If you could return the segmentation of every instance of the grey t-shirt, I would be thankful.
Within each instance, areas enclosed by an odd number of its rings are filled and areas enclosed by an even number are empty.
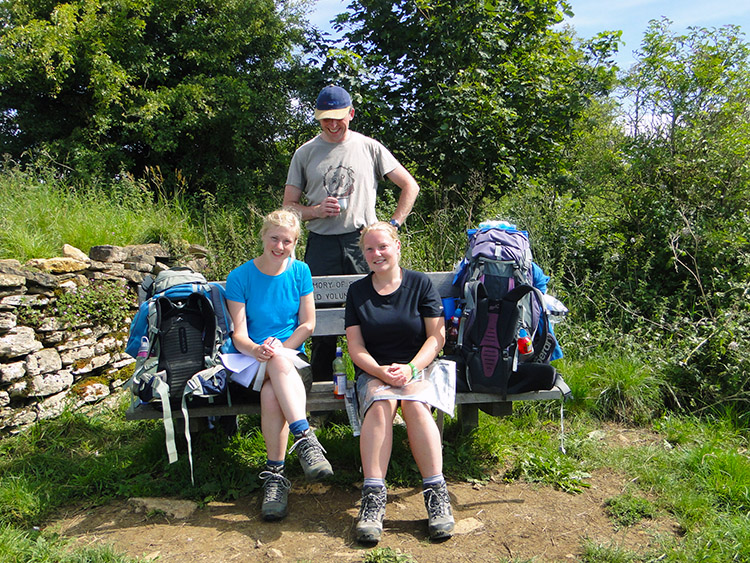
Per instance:
[[[346,140],[340,143],[330,143],[317,136],[297,149],[290,164],[286,184],[301,188],[310,205],[317,205],[327,197],[349,197],[348,207],[337,217],[317,218],[308,221],[308,230],[323,235],[331,235],[353,232],[376,221],[375,204],[378,181],[397,167],[399,162],[380,142],[350,130]]]

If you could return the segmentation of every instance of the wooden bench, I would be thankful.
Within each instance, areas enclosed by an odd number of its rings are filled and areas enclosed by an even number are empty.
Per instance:
[[[463,432],[467,432],[477,426],[479,409],[493,416],[505,416],[512,414],[513,402],[564,399],[564,391],[559,387],[548,390],[509,395],[505,399],[499,394],[465,392],[456,394],[456,411]],[[344,305],[349,285],[363,276],[360,275],[344,275],[340,276],[313,276],[316,311],[316,324],[314,336],[344,335]],[[309,412],[328,412],[344,410],[344,400],[333,397],[333,382],[314,382],[307,399],[307,408]],[[197,419],[210,417],[246,414],[260,414],[260,404],[234,403],[230,405],[204,406],[190,408],[190,419]],[[452,284],[453,272],[435,272],[428,275],[442,297],[453,297],[455,290]],[[126,413],[126,420],[156,419],[161,417],[161,413],[150,406],[133,403]],[[177,408],[172,414],[177,419],[182,417],[181,411]],[[442,412],[438,411],[438,421],[442,431]]]

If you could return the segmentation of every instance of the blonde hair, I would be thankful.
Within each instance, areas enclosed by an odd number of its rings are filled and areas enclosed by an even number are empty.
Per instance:
[[[269,229],[273,227],[282,227],[290,229],[294,234],[295,241],[299,238],[301,231],[301,222],[299,214],[294,210],[290,208],[283,208],[269,213],[264,219],[260,232],[260,237],[263,238]]]
[[[364,253],[364,239],[367,234],[372,231],[382,231],[389,235],[394,242],[400,243],[400,239],[398,234],[398,230],[391,224],[389,222],[379,221],[363,228],[361,234],[359,241],[359,247]]]

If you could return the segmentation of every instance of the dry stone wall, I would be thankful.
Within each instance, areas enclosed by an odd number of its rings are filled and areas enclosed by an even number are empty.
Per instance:
[[[190,247],[188,258],[176,262],[159,243],[121,247],[110,245],[92,247],[88,255],[69,245],[64,245],[61,257],[32,260],[23,265],[15,260],[0,260],[0,436],[15,433],[39,420],[58,416],[65,408],[80,409],[105,400],[122,391],[132,369],[133,359],[124,352],[130,320],[126,319],[122,326],[98,326],[83,319],[75,322],[61,320],[56,314],[55,302],[63,295],[102,280],[119,283],[126,289],[131,301],[131,318],[137,307],[137,288],[147,274],[153,275],[180,262],[202,271],[205,267],[206,249],[196,246]]]

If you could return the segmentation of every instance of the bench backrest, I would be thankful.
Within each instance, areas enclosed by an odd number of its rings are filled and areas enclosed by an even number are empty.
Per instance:
[[[316,312],[316,326],[313,334],[316,336],[341,335],[345,334],[344,323],[344,308],[348,287],[355,281],[361,279],[364,275],[334,275],[330,276],[313,276]],[[428,272],[427,274],[442,298],[456,296],[453,283],[454,272]]]
[[[345,334],[344,323],[344,306],[348,289],[351,284],[365,276],[364,275],[346,275],[312,276],[316,310],[316,327],[313,335],[318,336],[336,336]],[[441,298],[457,296],[453,284],[454,272],[427,272],[428,276],[440,294]],[[223,286],[226,282],[220,282]]]

